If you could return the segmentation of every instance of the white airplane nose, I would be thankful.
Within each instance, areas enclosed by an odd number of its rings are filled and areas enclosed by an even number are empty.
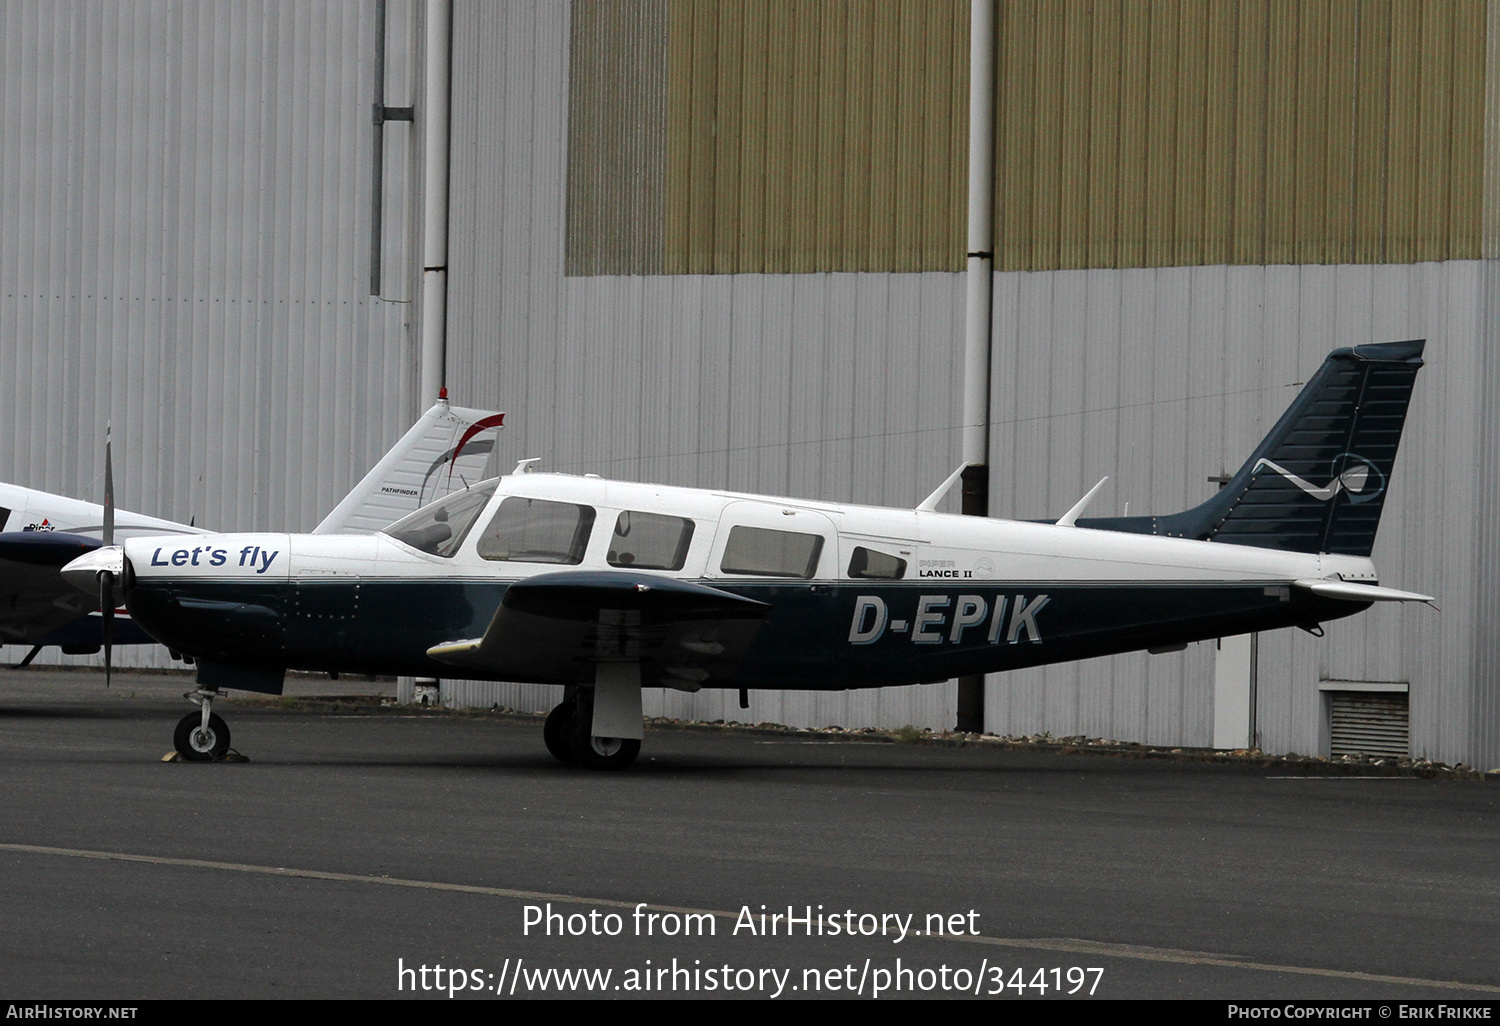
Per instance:
[[[63,566],[60,572],[64,579],[81,591],[97,595],[99,591],[98,574],[108,571],[116,575],[116,580],[120,580],[124,573],[125,555],[123,546],[104,546],[82,555]]]

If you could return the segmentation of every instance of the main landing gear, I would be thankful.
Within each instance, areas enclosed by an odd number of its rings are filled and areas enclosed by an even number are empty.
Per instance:
[[[212,701],[220,695],[217,689],[201,689],[185,693],[184,697],[201,706],[200,710],[189,713],[180,720],[174,732],[174,747],[184,761],[222,761],[230,748],[230,732],[224,720],[212,711]]]
[[[641,739],[594,736],[592,732],[594,720],[594,688],[569,686],[566,690],[564,699],[546,718],[543,735],[547,750],[561,762],[601,770],[621,770],[632,764],[640,752]]]

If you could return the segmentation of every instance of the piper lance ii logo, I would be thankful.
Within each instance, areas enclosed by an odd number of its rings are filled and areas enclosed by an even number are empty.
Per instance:
[[[1366,458],[1350,453],[1341,453],[1332,460],[1332,480],[1325,486],[1314,485],[1264,457],[1257,462],[1251,473],[1258,473],[1263,466],[1280,475],[1310,496],[1321,501],[1328,502],[1341,493],[1345,494],[1351,503],[1358,504],[1373,500],[1384,492],[1386,484],[1384,475]]]

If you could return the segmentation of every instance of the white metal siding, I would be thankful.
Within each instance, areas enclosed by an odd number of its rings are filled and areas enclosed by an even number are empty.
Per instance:
[[[1211,475],[1235,472],[1331,348],[1365,342],[1425,337],[1428,344],[1374,555],[1384,583],[1436,595],[1442,608],[1382,606],[1330,625],[1322,642],[1295,630],[1263,635],[1259,649],[1258,724],[1263,748],[1272,751],[1316,752],[1322,712],[1316,683],[1323,678],[1412,681],[1412,752],[1447,761],[1479,758],[1468,736],[1496,682],[1476,686],[1470,659],[1489,632],[1475,622],[1475,562],[1495,544],[1479,527],[1479,422],[1486,414],[1484,353],[1492,345],[1481,261],[1412,265],[1219,267],[997,274],[992,392],[992,513],[1025,518],[1060,515],[1102,475],[1113,476],[1090,513],[1168,513],[1196,504],[1212,495]],[[1002,733],[1097,734],[1161,744],[1211,745],[1213,648],[1205,643],[1178,655],[1132,655],[995,676],[988,687],[988,727]]]
[[[409,423],[417,408],[405,306],[373,302],[367,294],[374,7],[366,3],[280,2],[21,2],[0,5],[0,390],[0,479],[94,500],[101,492],[103,425],[114,421],[117,498],[126,508],[222,529],[310,529]],[[406,155],[388,143],[388,189],[402,197]],[[392,31],[396,51],[407,45],[396,16]]]

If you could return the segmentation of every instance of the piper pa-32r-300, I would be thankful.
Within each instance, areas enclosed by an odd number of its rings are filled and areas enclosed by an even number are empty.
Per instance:
[[[1380,587],[1369,557],[1423,345],[1402,341],[1335,350],[1241,469],[1211,501],[1173,516],[1079,520],[1083,502],[1052,524],[939,514],[934,507],[956,476],[914,510],[865,507],[524,471],[459,490],[370,536],[246,534],[139,539],[78,559],[67,570],[88,585],[99,571],[122,574],[127,605],[141,627],[170,647],[196,656],[201,708],[178,725],[178,751],[191,760],[221,755],[228,732],[209,706],[223,687],[279,693],[286,668],[537,682],[564,686],[563,699],[545,721],[545,744],[559,760],[618,769],[632,762],[643,738],[641,688],[840,689],[911,684],[1294,626],[1310,629],[1384,601],[1431,601],[1426,596]]]

